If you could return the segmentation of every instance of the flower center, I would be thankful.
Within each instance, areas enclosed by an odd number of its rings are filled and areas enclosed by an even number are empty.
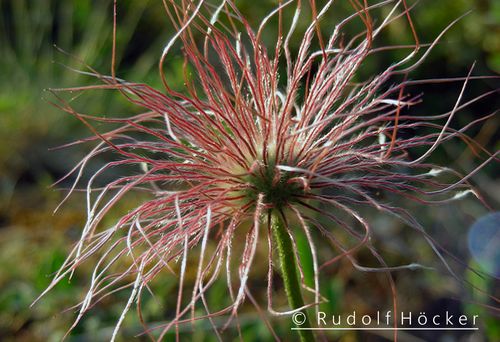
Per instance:
[[[250,186],[247,195],[253,200],[257,200],[258,194],[263,194],[265,204],[277,208],[281,208],[288,203],[295,201],[296,196],[302,194],[304,191],[299,182],[294,181],[293,176],[290,172],[283,171],[279,169],[273,164],[269,165],[261,165],[254,170],[245,180]]]

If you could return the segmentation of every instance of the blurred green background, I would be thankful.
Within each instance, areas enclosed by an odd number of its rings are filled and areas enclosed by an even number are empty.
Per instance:
[[[52,212],[65,194],[64,190],[49,186],[64,175],[91,148],[88,144],[54,151],[50,149],[91,135],[79,121],[49,104],[52,99],[44,89],[95,84],[95,79],[80,75],[70,68],[83,69],[75,57],[103,73],[109,73],[111,51],[112,1],[72,0],[1,0],[0,33],[0,228],[0,341],[59,341],[74,318],[73,310],[62,313],[84,295],[91,270],[89,264],[79,270],[70,283],[64,281],[33,308],[28,307],[50,281],[50,276],[61,264],[72,245],[78,237],[85,220],[81,194],[75,194],[55,216]],[[375,228],[375,245],[392,265],[415,262],[437,267],[437,271],[404,271],[395,274],[401,310],[416,312],[448,309],[457,313],[477,313],[481,316],[480,331],[473,333],[439,332],[432,335],[406,333],[399,336],[405,341],[467,341],[500,340],[499,320],[479,304],[491,304],[482,293],[464,288],[445,271],[425,241],[408,228],[378,215],[369,218]],[[469,10],[474,10],[449,31],[443,40],[419,69],[411,74],[411,79],[465,76],[474,61],[478,61],[473,75],[497,75],[500,71],[500,2],[492,0],[421,0],[412,11],[420,40],[425,43],[432,41],[448,23]],[[157,64],[163,45],[173,33],[162,7],[161,1],[119,1],[118,33],[118,77],[160,87]],[[322,290],[330,302],[323,308],[328,312],[337,313],[357,311],[371,313],[374,309],[391,309],[391,298],[384,276],[356,271],[348,262],[342,262],[322,272]],[[416,216],[435,238],[465,263],[484,271],[490,271],[472,259],[467,247],[468,230],[477,218],[487,214],[486,210],[470,197],[462,201],[436,208],[410,206]],[[95,341],[108,340],[128,295],[122,291],[106,299],[92,310],[67,340],[72,341]],[[144,315],[148,322],[161,322],[172,316],[175,307],[176,279],[166,272],[152,286],[156,298],[144,301]],[[452,108],[462,84],[442,84],[411,89],[413,94],[424,93],[424,103],[415,110],[421,113],[436,114]],[[110,91],[92,91],[85,99],[85,113],[124,115],[138,112],[133,106]],[[466,173],[481,163],[461,142],[452,142],[439,149],[435,155],[436,160]],[[494,209],[498,209],[500,190],[495,165],[489,165],[471,179]],[[272,340],[271,336],[253,306],[245,307],[241,319],[243,337],[247,340]],[[490,150],[499,150],[499,120],[497,115],[468,133]],[[500,106],[498,95],[489,97],[461,112],[453,122],[454,127],[461,127],[472,119],[489,114]],[[388,28],[377,42],[381,46],[411,42],[409,29],[400,21]],[[241,9],[254,23],[277,4],[274,0],[237,1]],[[498,282],[489,277],[478,277],[458,264],[454,264],[459,276],[498,296]],[[328,335],[329,340],[352,341],[382,341],[391,339],[391,335],[349,332]],[[326,35],[350,11],[348,1],[338,1],[322,25]],[[369,59],[361,72],[375,73],[402,54],[399,50]],[[250,286],[257,299],[265,299],[265,264],[254,268]],[[130,312],[120,335],[120,340],[130,340],[143,330],[135,313]],[[468,99],[498,87],[497,79],[472,82],[465,95]],[[216,340],[207,321],[196,325],[194,333],[185,333],[186,340]],[[182,85],[181,59],[172,58],[166,67],[172,83]],[[286,340],[292,340],[290,318],[272,320],[279,335]],[[225,298],[224,284],[219,284],[210,293],[208,301],[216,303]],[[98,159],[88,167],[88,175],[100,165]],[[369,255],[361,253],[357,258],[369,264]],[[330,248],[321,248],[319,253],[332,253]],[[70,181],[61,184],[61,188],[69,187]]]

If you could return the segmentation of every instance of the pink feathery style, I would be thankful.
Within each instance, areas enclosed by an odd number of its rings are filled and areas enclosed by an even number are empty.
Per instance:
[[[176,31],[164,48],[159,63],[164,89],[155,89],[145,84],[125,81],[116,76],[114,57],[111,76],[104,76],[91,69],[87,73],[98,78],[104,85],[66,89],[76,92],[92,88],[115,89],[144,112],[127,118],[102,117],[79,113],[59,96],[58,106],[78,118],[94,133],[95,148],[68,174],[76,176],[75,190],[91,159],[112,152],[113,159],[92,174],[86,188],[88,217],[77,243],[44,294],[90,259],[95,263],[87,294],[78,305],[78,313],[72,329],[98,301],[116,290],[128,288],[131,292],[111,337],[114,341],[129,309],[137,304],[149,283],[157,277],[178,277],[178,293],[174,316],[164,324],[147,327],[146,332],[161,339],[174,328],[179,339],[179,325],[199,319],[208,319],[217,336],[238,318],[238,310],[247,299],[270,314],[286,316],[301,311],[305,314],[324,300],[320,292],[320,270],[346,257],[356,268],[389,273],[393,270],[419,268],[418,264],[389,267],[371,243],[371,224],[359,208],[370,207],[399,220],[422,234],[450,270],[442,256],[445,252],[405,207],[405,203],[440,204],[472,195],[485,202],[467,180],[487,163],[498,159],[465,134],[466,129],[485,120],[485,116],[457,130],[449,126],[456,113],[474,101],[461,100],[474,71],[460,79],[432,80],[411,80],[409,73],[420,65],[454,21],[429,45],[419,43],[406,1],[351,1],[354,14],[335,24],[329,37],[323,37],[321,25],[334,1],[319,6],[313,1],[279,1],[275,8],[254,28],[231,0],[223,0],[215,6],[205,1],[164,1],[164,9]],[[435,82],[463,82],[453,108],[441,115],[414,115],[406,110],[420,102],[422,96],[410,94],[408,89],[420,83]],[[463,139],[476,153],[486,155],[480,165],[466,175],[428,161],[439,145],[453,138]],[[404,21],[413,33],[413,45],[375,48],[374,41],[395,20]],[[357,73],[368,56],[391,49],[400,49],[406,55],[363,81]],[[249,286],[252,268],[257,262],[267,268],[267,303],[257,303]],[[184,89],[175,91],[164,68],[178,46],[184,57]],[[306,239],[312,256],[313,286],[307,286],[296,240],[298,230]],[[209,307],[205,294],[219,278],[225,279],[229,304],[218,308]],[[110,225],[110,211],[127,196],[138,193],[138,205]],[[358,264],[354,256],[360,249],[368,249],[382,267],[373,270]],[[285,311],[278,311],[272,301],[278,283],[282,287],[290,305]],[[107,170],[123,167],[120,175],[101,186],[93,185]],[[343,33],[344,26],[360,21],[365,28],[349,40]],[[335,247],[324,261],[317,250],[321,243]],[[187,288],[185,277],[190,266],[195,270],[194,286]],[[264,32],[271,27],[276,36],[270,45]],[[372,14],[385,5],[385,17],[374,19]],[[299,335],[303,341],[315,339],[310,331]],[[104,122],[115,127],[107,132],[98,131]],[[258,248],[267,251],[267,258],[256,258]],[[285,23],[284,10],[292,13],[290,22]],[[218,315],[226,318],[222,324],[214,319]],[[291,42],[298,46],[292,54]],[[195,315],[202,308],[204,316]]]

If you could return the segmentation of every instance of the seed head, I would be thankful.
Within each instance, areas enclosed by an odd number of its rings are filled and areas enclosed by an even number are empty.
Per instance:
[[[306,18],[301,1],[283,1],[256,27],[252,27],[233,2],[224,0],[217,7],[203,1],[165,2],[165,10],[177,32],[166,45],[160,61],[164,90],[118,79],[113,69],[110,78],[91,71],[108,88],[116,89],[145,112],[128,118],[103,118],[78,113],[61,99],[60,106],[86,124],[95,134],[96,147],[74,168],[78,181],[90,158],[112,151],[116,157],[93,174],[86,188],[88,216],[81,238],[58,273],[49,289],[94,255],[99,254],[87,295],[80,305],[75,325],[97,300],[113,289],[124,285],[131,288],[130,298],[115,329],[114,338],[128,309],[139,300],[145,287],[157,276],[170,276],[166,271],[180,260],[178,302],[174,318],[162,328],[160,338],[172,327],[194,318],[195,305],[202,305],[217,334],[220,330],[211,319],[216,315],[229,314],[231,321],[243,301],[248,297],[255,305],[248,279],[258,246],[266,239],[268,243],[268,311],[279,314],[272,306],[273,254],[274,240],[268,229],[270,212],[277,212],[285,219],[286,227],[292,238],[304,288],[314,294],[313,304],[322,301],[319,291],[319,269],[345,257],[361,270],[354,257],[356,250],[367,248],[382,265],[380,271],[391,271],[370,244],[371,227],[358,208],[367,206],[394,217],[422,233],[440,256],[441,250],[414,217],[402,207],[407,199],[426,205],[444,203],[467,194],[479,195],[466,181],[482,166],[465,176],[445,167],[427,162],[432,153],[442,142],[458,137],[488,157],[485,163],[498,158],[484,150],[463,132],[476,121],[459,130],[450,128],[451,119],[464,107],[462,97],[472,75],[462,78],[463,88],[450,112],[433,116],[409,115],[406,109],[420,102],[420,96],[410,94],[411,87],[424,82],[407,80],[407,75],[420,64],[449,27],[430,45],[422,48],[417,38],[404,57],[366,80],[360,82],[358,72],[366,58],[392,47],[375,48],[373,43],[384,29],[394,21],[402,17],[414,33],[409,10],[405,1],[386,1],[370,5],[353,0],[354,13],[337,24],[329,37],[322,37],[320,25],[334,1],[328,1],[320,8],[311,0],[311,16]],[[307,238],[313,258],[314,289],[305,286],[293,229],[301,229]],[[103,219],[127,194],[145,193],[150,197],[109,227],[103,226]],[[232,303],[214,312],[207,305],[205,293],[224,271],[228,280],[227,290]],[[174,48],[179,45],[183,48],[185,89],[176,90],[168,84],[169,76],[165,69]],[[131,166],[143,171],[118,177],[98,189],[93,183],[107,170]],[[184,286],[188,255],[197,254],[195,284],[189,293]],[[344,26],[356,20],[364,24],[364,30],[349,40],[342,34]],[[274,45],[264,45],[263,38],[266,27],[277,24],[278,36]],[[324,239],[337,249],[322,261],[315,248]],[[232,245],[234,235],[246,235],[245,244],[237,254]],[[116,128],[103,133],[94,128],[93,121],[115,124]],[[376,22],[371,13],[383,6],[389,7],[387,16]],[[119,261],[128,267],[117,273],[109,274],[108,269]],[[284,23],[283,12],[293,10],[291,23]],[[439,177],[445,174],[455,178],[454,182],[442,183]],[[295,57],[288,45],[299,38]],[[348,237],[354,242],[347,245],[339,235]],[[298,28],[305,20],[309,21],[302,33]],[[394,268],[415,268],[413,264]]]

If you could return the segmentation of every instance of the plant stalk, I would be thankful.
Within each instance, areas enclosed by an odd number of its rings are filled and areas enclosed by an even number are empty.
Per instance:
[[[272,230],[278,251],[282,277],[289,305],[293,310],[304,306],[304,302],[301,291],[300,281],[298,275],[297,268],[292,241],[279,212],[275,210],[271,212],[271,230]],[[299,334],[301,342],[311,342],[316,341],[311,330],[297,330]],[[300,325],[300,328],[310,328],[308,316],[306,310],[300,311],[305,315],[300,318],[306,319],[304,323]]]

